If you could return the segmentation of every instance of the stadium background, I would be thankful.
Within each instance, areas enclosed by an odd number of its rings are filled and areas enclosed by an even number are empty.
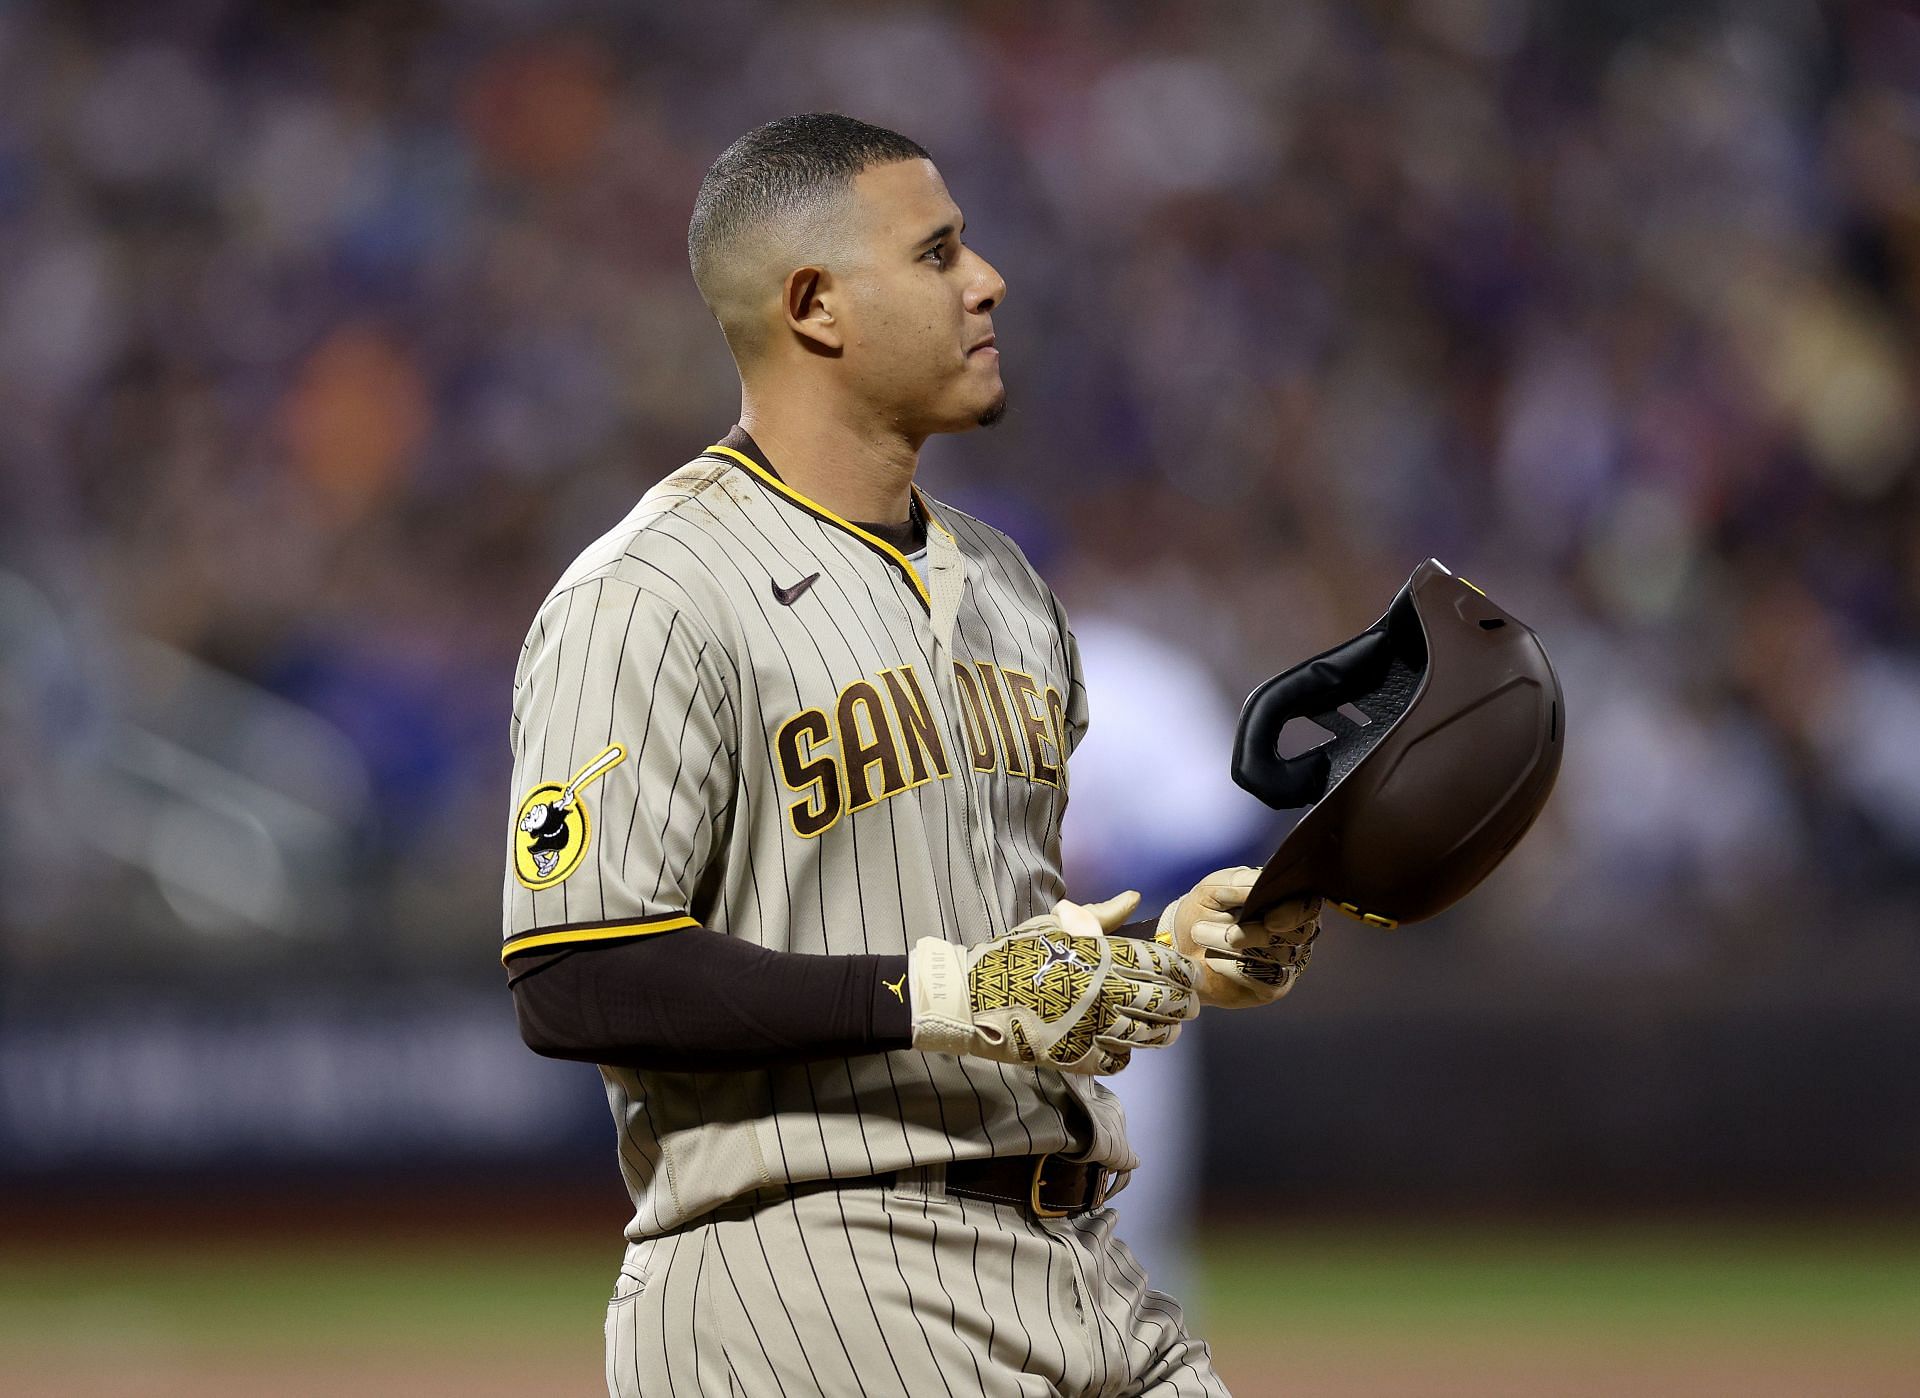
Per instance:
[[[1174,1184],[1201,1203],[1197,1298],[1237,1392],[1905,1392],[1920,1353],[1920,399],[1920,22],[1902,5],[1611,3],[968,4],[168,2],[0,7],[0,1373],[13,1393],[589,1393],[621,1202],[595,1077],[521,1049],[496,963],[510,665],[533,608],[560,567],[652,481],[732,422],[735,381],[684,264],[684,221],[706,162],[747,126],[790,111],[837,108],[905,131],[929,147],[1011,295],[997,318],[1013,410],[995,431],[928,445],[927,487],[1015,535],[1107,655],[1070,828],[1075,895],[1151,886],[1269,847],[1283,825],[1239,794],[1132,788],[1104,772],[1160,741],[1191,770],[1253,682],[1368,625],[1419,559],[1437,554],[1540,630],[1568,687],[1568,763],[1543,823],[1495,879],[1440,923],[1390,936],[1331,920],[1311,976],[1282,1013],[1208,1022],[1183,1059],[1202,1155]]]

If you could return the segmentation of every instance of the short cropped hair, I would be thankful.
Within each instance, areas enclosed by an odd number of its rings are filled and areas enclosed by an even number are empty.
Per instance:
[[[856,176],[870,167],[902,160],[931,158],[919,144],[896,132],[835,113],[812,113],[775,119],[741,136],[716,159],[701,182],[688,229],[688,250],[695,282],[738,356],[750,326],[744,323],[746,292],[740,274],[753,259],[741,255],[764,245],[771,233],[803,224],[831,199],[847,192]]]

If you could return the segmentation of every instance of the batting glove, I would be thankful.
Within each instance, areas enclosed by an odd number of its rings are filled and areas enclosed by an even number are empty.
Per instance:
[[[910,951],[909,964],[914,1047],[925,1051],[964,1054],[1066,1072],[1112,1074],[1127,1066],[1133,1048],[1169,1045],[1200,1006],[1194,991],[1200,968],[1180,953],[1146,940],[1107,936],[1138,903],[1139,894],[1131,891],[1095,905],[1059,901],[1052,911],[1018,924],[1004,936],[970,947],[935,938],[921,938]]]
[[[1202,968],[1197,987],[1201,1005],[1224,1008],[1242,1008],[1271,1003],[1288,993],[1310,959],[1313,941],[1318,936],[1321,899],[1311,896],[1282,902],[1256,922],[1241,922],[1236,913],[1244,904],[1260,870],[1243,866],[1214,872],[1164,911],[1157,926],[1156,941],[1193,959]]]

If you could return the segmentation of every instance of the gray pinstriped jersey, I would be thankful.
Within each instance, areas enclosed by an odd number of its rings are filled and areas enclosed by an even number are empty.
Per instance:
[[[630,516],[576,559],[538,612],[516,674],[512,734],[517,804],[506,885],[506,954],[702,926],[779,951],[900,954],[926,934],[969,944],[995,936],[1065,896],[1058,849],[1068,757],[1087,728],[1087,706],[1077,650],[1059,602],[1006,535],[914,490],[930,529],[922,567],[788,487],[749,458],[717,446],[649,489]],[[1134,1167],[1116,1099],[1098,1082],[964,1058],[904,1051],[760,1070],[691,1075],[603,1067],[638,1238],[663,1232],[760,1186],[831,1176],[862,1176],[957,1158],[1074,1150],[1120,1170]]]

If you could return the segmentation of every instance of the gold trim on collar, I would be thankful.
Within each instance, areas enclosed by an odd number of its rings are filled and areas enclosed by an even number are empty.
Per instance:
[[[910,484],[910,489],[919,504],[923,516],[928,523],[938,528],[957,546],[957,539],[932,510],[928,498],[917,486]]]
[[[767,471],[745,454],[733,448],[717,443],[706,448],[707,453],[719,453],[746,468],[761,482],[811,513],[845,530],[892,561],[905,575],[926,607],[931,611],[931,599],[926,583],[905,555],[888,543],[806,496]],[[926,497],[910,483],[910,490],[918,500],[929,524],[939,528],[952,539],[952,534],[927,505]]]

